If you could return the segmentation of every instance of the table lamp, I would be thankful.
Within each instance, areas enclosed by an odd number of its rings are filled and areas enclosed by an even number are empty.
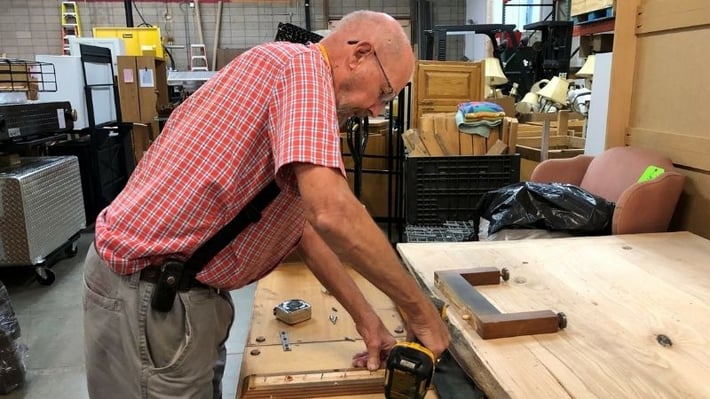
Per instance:
[[[548,109],[554,104],[558,104],[564,106],[567,104],[567,93],[569,89],[569,81],[558,76],[554,76],[550,81],[550,82],[537,93],[540,98],[545,100],[545,104],[541,105],[541,109],[544,113],[547,106]]]
[[[586,61],[583,65],[582,67],[576,74],[577,77],[587,78],[591,78],[594,75],[595,56],[596,55],[592,54],[587,57]]]
[[[485,68],[484,72],[486,83],[486,93],[488,97],[497,97],[496,90],[493,88],[496,86],[502,85],[508,82],[507,78],[503,72],[499,59],[492,57],[483,59]]]
[[[521,101],[517,103],[515,107],[517,112],[522,114],[529,113],[537,112],[539,109],[539,98],[538,94],[531,92],[527,92]]]

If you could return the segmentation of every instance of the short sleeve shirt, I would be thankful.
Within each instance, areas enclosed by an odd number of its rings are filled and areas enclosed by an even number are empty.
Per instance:
[[[338,169],[345,176],[340,150],[340,140],[331,71],[327,61],[315,46],[278,42],[258,46],[244,53],[221,70],[174,110],[159,136],[137,166],[123,190],[97,218],[95,228],[95,247],[111,269],[120,274],[134,273],[149,265],[156,265],[167,258],[184,260],[228,222],[264,187],[275,177],[282,193],[262,212],[262,218],[242,231],[229,245],[213,258],[196,277],[204,283],[222,289],[239,288],[265,275],[291,252],[301,237],[305,219],[292,164],[298,162]]]

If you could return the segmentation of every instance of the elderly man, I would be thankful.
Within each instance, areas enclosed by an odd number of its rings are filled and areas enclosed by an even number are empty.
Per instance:
[[[344,17],[336,29],[319,44],[304,45],[281,42],[256,46],[230,63],[174,111],[157,140],[140,162],[123,191],[96,219],[95,241],[85,261],[85,334],[87,382],[92,398],[209,398],[221,396],[212,383],[221,379],[221,373],[214,368],[233,319],[233,307],[227,290],[240,288],[266,275],[295,248],[316,276],[353,317],[367,350],[353,357],[353,365],[375,369],[396,342],[340,263],[341,258],[385,293],[406,313],[409,331],[438,356],[449,344],[449,334],[437,311],[400,264],[390,243],[348,188],[339,146],[339,122],[352,115],[378,115],[411,78],[414,60],[407,38],[398,23],[386,14],[360,10]],[[265,192],[273,180],[278,187],[273,200],[262,200],[256,208],[263,208],[226,247],[209,258],[195,275],[182,270],[184,264],[206,241]]]

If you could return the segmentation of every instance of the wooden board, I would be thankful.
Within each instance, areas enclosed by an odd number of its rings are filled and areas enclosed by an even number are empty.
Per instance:
[[[439,141],[436,136],[434,116],[436,114],[424,114],[420,119],[419,137],[425,146],[428,154],[432,156],[442,156],[447,155],[441,146]]]
[[[353,321],[333,296],[325,292],[320,283],[301,262],[291,264],[284,264],[264,279],[259,281],[255,297],[251,326],[247,345],[261,346],[279,344],[278,333],[282,330],[288,330],[292,342],[316,342],[343,341],[345,337],[359,338]],[[401,325],[401,320],[395,306],[388,297],[354,271],[348,268],[348,271],[390,331]],[[281,302],[294,298],[306,300],[312,307],[312,319],[305,322],[289,326],[275,319],[272,309]],[[328,317],[332,314],[337,314],[339,320],[333,325]],[[255,341],[258,336],[268,337],[266,343],[259,344]]]
[[[710,373],[710,341],[707,332],[710,328],[710,241],[686,232],[616,236],[463,243],[399,244],[397,248],[407,265],[427,288],[434,287],[434,271],[486,266],[510,269],[510,282],[499,286],[477,288],[502,311],[522,311],[546,308],[567,314],[568,327],[557,333],[483,341],[455,310],[449,311],[454,339],[451,350],[491,398],[545,398],[710,397],[710,387],[705,380]],[[657,342],[660,334],[672,340],[672,346],[664,347]]]
[[[250,376],[284,376],[284,383],[290,384],[296,380],[287,380],[287,376],[329,371],[351,369],[351,359],[354,354],[365,350],[365,345],[356,330],[352,319],[339,303],[321,285],[303,263],[291,263],[282,265],[258,283],[255,295],[253,312],[242,365],[239,388],[245,391],[236,396],[241,399],[249,390],[245,383]],[[395,306],[388,297],[354,271],[348,267],[349,272],[386,326],[397,339],[405,339],[404,333],[396,334],[395,329],[402,326],[402,321]],[[311,319],[294,325],[288,325],[276,319],[273,314],[273,307],[288,299],[301,299],[307,301],[312,307]],[[309,393],[354,394],[351,390],[345,389],[349,384],[336,385],[331,378],[324,379],[322,384],[311,385]],[[292,350],[284,352],[279,337],[281,331],[287,331]],[[338,317],[335,324],[329,320],[329,316],[334,314]],[[282,392],[276,383],[273,392]],[[251,355],[252,350],[259,350],[258,356]]]
[[[440,143],[441,147],[444,148],[447,155],[460,155],[459,131],[455,119],[455,113],[439,113],[441,114],[436,114],[434,122],[435,126],[435,131]]]
[[[517,119],[515,119],[510,122],[509,129],[509,137],[507,142],[508,146],[509,154],[514,154],[516,150],[516,146],[518,141],[518,135],[519,123]]]
[[[572,0],[571,3],[570,15],[574,16],[605,8],[614,6],[616,0]]]
[[[706,189],[710,174],[707,160],[710,156],[710,132],[707,128],[710,117],[704,105],[710,93],[710,82],[693,78],[699,68],[705,70],[710,60],[710,56],[703,46],[710,38],[710,3],[703,0],[691,0],[680,2],[671,2],[660,0],[629,0],[618,3],[614,44],[607,125],[606,146],[630,145],[651,148],[667,155],[676,163],[680,164],[688,177],[682,196],[684,200],[677,208],[677,227],[710,237],[710,216],[707,210],[708,197]],[[668,107],[656,98],[679,99],[671,102]],[[668,59],[681,60],[675,63],[667,63]],[[678,47],[677,43],[689,43]]]
[[[549,147],[547,155],[548,159],[565,158],[571,158],[575,156],[584,154],[585,138],[566,136],[551,136],[549,139]],[[539,162],[541,159],[541,144],[542,138],[538,137],[525,137],[517,140],[517,144],[516,149],[523,159]]]

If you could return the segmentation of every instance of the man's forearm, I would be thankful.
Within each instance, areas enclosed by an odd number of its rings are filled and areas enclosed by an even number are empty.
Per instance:
[[[337,256],[324,242],[310,224],[306,223],[301,241],[299,245],[299,254],[316,277],[324,286],[340,303],[353,318],[356,324],[363,323],[368,315],[373,316],[374,312],[357,285],[349,275]]]
[[[296,173],[299,178],[299,188],[305,204],[307,217],[312,226],[333,250],[343,259],[347,261],[362,275],[390,297],[395,303],[412,316],[419,307],[426,314],[427,300],[411,276],[405,271],[386,237],[350,191],[345,180],[335,172],[326,168],[307,166]]]

